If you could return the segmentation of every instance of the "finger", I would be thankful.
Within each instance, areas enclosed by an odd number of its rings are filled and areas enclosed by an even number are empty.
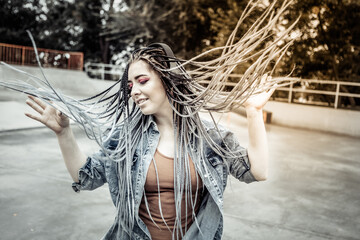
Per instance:
[[[265,88],[268,90],[266,90],[267,94],[270,90],[274,89],[277,90],[275,89],[279,86],[277,85],[279,84],[271,82],[271,77],[267,78],[270,79],[270,83],[268,80],[265,84]]]
[[[267,91],[267,94],[269,98],[272,94],[273,94],[276,89],[275,84],[272,88]]]
[[[41,117],[39,117],[39,116],[28,113],[25,113],[26,116],[30,118],[39,122],[43,123]]]
[[[36,104],[32,101],[28,99],[26,101],[27,106],[28,105],[36,111],[41,114],[43,114],[43,111],[44,109],[40,107],[40,106]]]
[[[38,104],[41,108],[45,109],[46,108],[46,104],[38,98],[37,97],[29,96],[28,96],[31,100]]]

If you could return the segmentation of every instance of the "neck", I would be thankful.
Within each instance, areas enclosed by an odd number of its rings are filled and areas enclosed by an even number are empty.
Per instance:
[[[170,110],[168,113],[164,114],[156,114],[154,115],[155,121],[160,131],[163,129],[173,129],[173,114],[172,109],[170,113]]]
[[[169,102],[166,102],[161,108],[161,110],[154,114],[153,115],[156,123],[161,133],[161,130],[173,130],[173,110]]]
[[[167,156],[172,157],[174,156],[174,136],[173,115],[173,111],[171,108],[170,111],[162,111],[160,115],[160,113],[154,114],[155,121],[157,125],[160,135],[159,141],[157,147],[159,151]]]

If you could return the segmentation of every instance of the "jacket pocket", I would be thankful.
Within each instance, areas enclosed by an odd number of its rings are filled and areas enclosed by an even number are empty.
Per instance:
[[[215,168],[219,165],[221,164],[221,165],[223,164],[223,160],[218,156],[214,155],[216,156],[208,156],[207,158],[211,165]]]

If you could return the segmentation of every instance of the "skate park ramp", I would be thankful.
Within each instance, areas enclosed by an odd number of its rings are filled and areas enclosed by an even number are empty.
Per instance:
[[[287,127],[274,124],[266,124],[269,145],[270,167],[267,181],[248,184],[239,182],[230,176],[224,198],[224,240],[269,240],[307,239],[314,240],[337,239],[353,240],[360,237],[360,137],[294,127]],[[55,135],[40,125],[32,125],[33,121],[26,118],[22,113],[29,110],[24,102],[25,96],[0,88],[0,153],[0,223],[1,239],[32,239],[36,240],[59,239],[79,240],[92,239],[100,239],[110,227],[115,217],[115,208],[112,204],[106,184],[98,189],[90,192],[84,191],[78,194],[73,192],[71,185],[72,181],[63,162]],[[60,75],[47,74],[64,93],[80,98],[91,95],[112,84],[112,82],[89,80],[84,72],[62,70]],[[215,114],[215,119],[235,133],[241,145],[246,147],[248,143],[247,122],[244,116],[234,113]],[[99,148],[94,142],[87,139],[83,131],[74,125],[73,129],[81,149],[87,154],[95,153]],[[202,117],[209,119],[209,115],[203,112]],[[1,70],[0,77],[4,76],[5,70]],[[80,82],[68,80],[74,77]]]

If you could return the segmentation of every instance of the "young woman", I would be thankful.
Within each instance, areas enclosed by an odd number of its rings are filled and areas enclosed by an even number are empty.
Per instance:
[[[136,239],[174,239],[180,238],[189,239],[220,239],[222,231],[222,201],[228,173],[243,181],[248,182],[265,180],[267,175],[267,145],[265,129],[262,117],[262,108],[272,94],[273,90],[250,97],[245,103],[249,125],[249,145],[247,153],[240,147],[232,133],[219,129],[209,122],[196,122],[194,116],[182,117],[193,119],[193,133],[185,132],[194,141],[187,150],[179,146],[181,140],[176,135],[188,130],[178,123],[173,107],[177,105],[171,91],[167,88],[169,79],[158,70],[166,61],[167,56],[163,48],[149,47],[137,51],[133,54],[128,70],[127,78],[128,90],[134,103],[139,110],[143,141],[133,141],[130,146],[133,150],[131,166],[127,166],[121,162],[114,162],[102,152],[87,158],[78,147],[71,130],[67,117],[35,97],[31,97],[26,103],[37,111],[39,115],[26,114],[27,116],[43,123],[56,133],[66,166],[74,181],[74,189],[78,191],[83,189],[92,190],[107,182],[115,205],[122,204],[115,223],[104,239],[125,239],[130,236]],[[131,167],[130,171],[131,189],[120,189],[119,180],[126,181],[119,176],[119,171],[126,175],[122,168]],[[114,137],[104,146],[109,149],[114,149],[122,142],[126,141],[121,130],[117,130]],[[207,143],[201,136],[197,124],[202,124],[213,143]],[[223,153],[215,151],[216,147],[224,148]],[[186,82],[176,84],[180,89]],[[137,121],[135,116],[130,115],[132,121]],[[128,224],[132,216],[135,220]],[[175,152],[179,148],[183,153]],[[175,178],[180,172],[180,179]],[[178,124],[178,130],[173,124]],[[126,211],[129,207],[133,211]]]
[[[108,183],[113,202],[117,209],[117,213],[114,223],[103,239],[221,239],[223,227],[223,196],[228,174],[247,183],[266,180],[268,165],[268,151],[265,128],[262,117],[262,109],[279,82],[284,82],[285,78],[273,78],[267,77],[269,62],[284,53],[289,45],[278,50],[277,43],[290,31],[287,30],[263,49],[255,52],[246,50],[255,50],[269,34],[269,30],[275,24],[286,7],[285,5],[275,14],[270,13],[274,3],[264,13],[260,20],[239,40],[235,42],[235,34],[239,24],[230,37],[226,46],[208,51],[207,54],[221,50],[220,57],[207,61],[198,61],[204,54],[187,61],[176,59],[169,47],[164,44],[154,44],[134,51],[122,78],[110,88],[91,98],[78,101],[60,94],[45,81],[40,90],[30,85],[4,83],[0,84],[30,94],[27,104],[39,113],[36,115],[26,113],[27,116],[42,123],[55,132],[57,137],[67,169],[74,181],[73,185],[74,191],[91,190]],[[248,121],[249,145],[247,149],[242,148],[232,133],[214,123],[200,119],[199,112],[203,110],[212,111],[228,111],[241,105],[245,107]],[[72,133],[68,116],[82,125],[89,137],[95,139],[101,148],[100,152],[86,157],[80,150]],[[224,92],[223,87],[229,75],[235,67],[252,58],[253,63],[230,92]],[[206,87],[199,83],[206,78],[211,80]],[[189,71],[184,69],[191,64]],[[268,19],[268,23],[264,24],[264,19]],[[114,94],[110,92],[118,87]]]

